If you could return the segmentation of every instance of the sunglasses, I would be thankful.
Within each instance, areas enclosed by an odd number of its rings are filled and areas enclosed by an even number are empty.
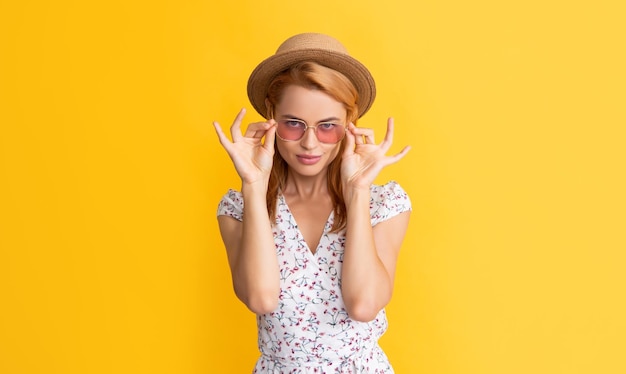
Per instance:
[[[346,127],[343,125],[330,122],[319,123],[318,125],[310,126],[305,121],[294,119],[285,119],[277,122],[277,136],[284,141],[296,141],[302,139],[308,128],[313,128],[317,138],[321,143],[334,144],[338,143],[345,137]]]

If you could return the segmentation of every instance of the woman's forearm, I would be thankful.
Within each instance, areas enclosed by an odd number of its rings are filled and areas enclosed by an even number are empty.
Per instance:
[[[249,185],[243,184],[242,191],[244,202],[244,207],[240,246],[233,270],[233,281],[236,294],[255,314],[263,314],[273,311],[277,306],[279,294],[279,270],[272,230],[266,207],[266,187],[258,185]]]
[[[347,219],[346,238],[342,270],[342,293],[348,314],[355,320],[366,321],[372,320],[376,315],[390,300],[393,284],[391,277],[380,258],[378,254],[370,219],[369,205],[370,201],[370,190],[360,189],[347,194],[346,206],[347,210]]]

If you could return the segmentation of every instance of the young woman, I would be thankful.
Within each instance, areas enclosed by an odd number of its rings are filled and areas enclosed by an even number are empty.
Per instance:
[[[356,126],[357,119],[369,109],[375,97],[375,84],[367,68],[349,55],[337,40],[323,34],[299,34],[286,40],[275,54],[258,65],[248,81],[248,95],[254,107],[268,121],[249,124],[243,135],[240,128],[246,110],[239,113],[231,127],[232,143],[218,124],[214,123],[220,142],[228,153],[242,181],[241,191],[229,190],[221,200],[218,209],[218,223],[227,252],[235,294],[257,316],[260,356],[253,373],[392,373],[393,369],[377,342],[388,326],[384,308],[391,298],[397,258],[408,225],[411,203],[405,191],[395,182],[374,186],[374,180],[383,168],[400,160],[409,151],[408,146],[394,156],[386,155],[393,141],[393,119],[388,120],[386,136],[380,144],[376,144],[373,130]]]

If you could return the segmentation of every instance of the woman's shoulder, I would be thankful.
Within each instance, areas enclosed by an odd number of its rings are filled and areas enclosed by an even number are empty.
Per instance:
[[[381,185],[373,184],[370,187],[371,200],[375,201],[382,201],[392,199],[409,199],[408,195],[398,182],[391,180],[386,183]]]
[[[243,219],[243,196],[241,192],[233,189],[229,189],[222,197],[218,205],[217,216],[224,215],[232,217],[240,221]]]
[[[372,223],[373,225],[377,223],[391,218],[398,214],[412,209],[410,199],[406,191],[402,188],[398,182],[393,180],[381,185],[370,185],[370,212]]]

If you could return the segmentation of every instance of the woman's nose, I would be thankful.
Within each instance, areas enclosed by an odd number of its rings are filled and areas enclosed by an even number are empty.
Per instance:
[[[301,145],[306,148],[311,148],[317,145],[319,142],[317,138],[316,132],[316,128],[314,127],[310,127],[310,126],[305,129],[305,132],[301,140]]]

